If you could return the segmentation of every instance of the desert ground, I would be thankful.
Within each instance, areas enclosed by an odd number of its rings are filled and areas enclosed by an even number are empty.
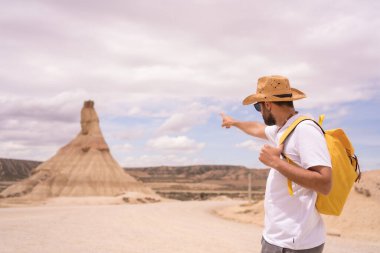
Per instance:
[[[98,252],[159,253],[186,252],[251,253],[260,252],[260,242],[264,216],[262,200],[267,172],[263,170],[249,171],[245,168],[226,166],[192,166],[176,168],[165,167],[127,170],[135,178],[162,195],[162,202],[152,203],[131,200],[142,200],[141,192],[131,192],[115,197],[106,196],[88,197],[66,197],[50,198],[39,202],[23,201],[19,199],[0,199],[0,253],[39,252]],[[364,172],[360,183],[356,184],[340,217],[324,217],[327,227],[327,241],[324,252],[331,253],[347,252],[380,253],[380,170]],[[20,176],[20,161],[5,161],[0,159],[1,183],[11,185],[27,177],[32,167],[25,168],[25,175]],[[252,191],[257,192],[250,204],[247,200],[247,173],[253,173]]]
[[[43,206],[0,208],[0,244],[2,253],[10,253],[77,252],[89,252],[170,253],[204,252],[213,253],[259,253],[262,226],[228,220],[215,215],[215,210],[222,209],[226,207],[242,205],[247,201],[226,200],[228,201],[174,201],[137,205],[132,204],[112,205],[81,205],[56,202],[50,202]],[[345,253],[349,252],[376,253],[380,251],[380,242],[328,236],[324,253]]]

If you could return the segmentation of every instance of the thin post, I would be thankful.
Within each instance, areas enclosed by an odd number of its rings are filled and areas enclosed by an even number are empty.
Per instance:
[[[249,169],[248,180],[248,201],[250,204],[252,199],[251,196],[251,181],[252,179],[251,172]]]

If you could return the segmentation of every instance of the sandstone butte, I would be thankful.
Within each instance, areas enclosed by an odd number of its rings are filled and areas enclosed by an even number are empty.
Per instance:
[[[28,202],[45,200],[49,198],[65,197],[124,196],[124,201],[129,202],[133,202],[132,198],[138,198],[139,202],[143,202],[159,201],[159,196],[155,192],[141,182],[126,173],[112,156],[109,147],[104,138],[99,125],[99,119],[94,107],[94,101],[85,101],[81,113],[81,130],[77,136],[66,145],[59,149],[55,155],[34,169],[31,176],[8,187],[0,193],[0,198],[9,198],[21,200]]]

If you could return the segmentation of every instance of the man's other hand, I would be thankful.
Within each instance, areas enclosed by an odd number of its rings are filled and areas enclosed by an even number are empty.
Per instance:
[[[281,161],[281,160],[280,156],[283,151],[284,146],[282,143],[279,147],[275,147],[268,145],[264,145],[260,153],[259,160],[264,164],[268,166],[268,167],[275,168],[278,166],[279,161]]]

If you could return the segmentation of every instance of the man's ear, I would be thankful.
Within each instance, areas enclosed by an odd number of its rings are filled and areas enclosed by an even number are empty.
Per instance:
[[[264,105],[268,111],[271,111],[272,103],[270,102],[264,102]]]

